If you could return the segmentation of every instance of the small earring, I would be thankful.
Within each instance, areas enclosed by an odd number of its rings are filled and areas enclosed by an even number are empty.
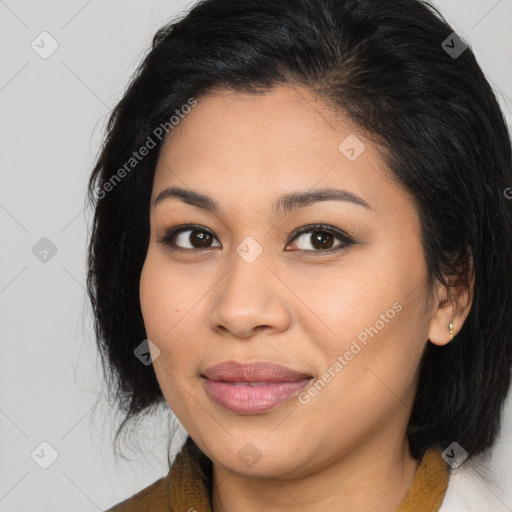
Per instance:
[[[449,327],[450,335],[452,336],[452,340],[454,339],[453,332],[453,319],[452,321],[449,325]]]

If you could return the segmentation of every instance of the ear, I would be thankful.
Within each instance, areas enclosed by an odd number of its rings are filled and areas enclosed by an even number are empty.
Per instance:
[[[443,346],[449,343],[452,339],[450,332],[450,323],[453,323],[453,338],[461,330],[462,326],[468,315],[473,301],[474,285],[474,274],[471,267],[469,273],[469,286],[465,286],[459,282],[456,284],[451,283],[449,288],[437,281],[436,298],[433,307],[433,314],[429,328],[429,339],[431,343],[439,346]]]

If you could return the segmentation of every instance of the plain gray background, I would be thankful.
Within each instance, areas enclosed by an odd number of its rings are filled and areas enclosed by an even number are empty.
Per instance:
[[[166,437],[166,414],[148,421],[138,439],[147,456],[134,451],[131,460],[114,460],[111,429],[116,424],[102,420],[111,406],[102,397],[101,371],[94,341],[89,304],[85,292],[85,253],[90,213],[83,210],[86,186],[108,113],[120,98],[129,78],[150,44],[156,29],[193,2],[148,0],[128,3],[120,0],[42,1],[0,0],[0,217],[2,229],[0,288],[2,356],[0,360],[0,443],[0,512],[53,511],[80,512],[104,510],[137,492],[167,473]],[[440,0],[435,2],[455,29],[469,43],[498,96],[510,125],[512,117],[512,0]],[[482,477],[467,470],[453,475],[442,511],[512,511],[512,404],[508,403],[501,437],[491,460],[496,488],[489,489]]]

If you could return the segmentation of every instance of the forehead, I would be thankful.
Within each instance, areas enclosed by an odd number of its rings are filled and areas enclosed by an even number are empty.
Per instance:
[[[258,198],[258,205],[285,192],[311,190],[317,188],[331,187],[342,188],[363,198],[377,210],[391,201],[397,207],[400,200],[408,202],[404,192],[396,187],[374,143],[370,141],[347,119],[338,112],[334,112],[321,102],[308,89],[283,86],[258,94],[241,93],[229,90],[217,90],[197,99],[198,103],[173,129],[164,141],[155,172],[153,200],[162,189],[173,185],[202,191],[230,205],[244,204],[251,198]]]

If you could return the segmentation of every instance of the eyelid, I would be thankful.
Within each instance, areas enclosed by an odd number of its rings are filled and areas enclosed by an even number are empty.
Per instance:
[[[347,241],[351,239],[355,241],[355,238],[345,231],[325,223],[315,223],[311,224],[305,225],[293,231],[290,236],[290,241],[305,233],[316,231],[327,232],[343,240]]]
[[[158,243],[165,245],[171,246],[171,240],[183,232],[190,231],[198,231],[205,232],[209,234],[213,237],[218,240],[218,239],[211,230],[201,225],[190,223],[185,224],[179,224],[171,228],[164,231],[163,235],[158,237]],[[208,247],[203,249],[196,248],[194,249],[190,249],[172,246],[172,250],[180,251],[194,251],[210,249]]]
[[[331,225],[323,223],[315,223],[302,226],[291,233],[287,246],[302,234],[315,231],[325,232],[329,233],[342,242],[342,243],[330,249],[308,250],[295,249],[303,253],[320,253],[325,254],[337,252],[358,243],[358,237],[341,229]],[[168,247],[173,251],[189,252],[206,251],[212,249],[217,249],[220,247],[188,248],[184,248],[171,244],[171,240],[183,232],[190,231],[201,231],[209,234],[217,240],[222,245],[219,239],[210,229],[198,224],[189,223],[187,224],[179,224],[169,229],[165,230],[163,235],[158,238],[158,242]]]

